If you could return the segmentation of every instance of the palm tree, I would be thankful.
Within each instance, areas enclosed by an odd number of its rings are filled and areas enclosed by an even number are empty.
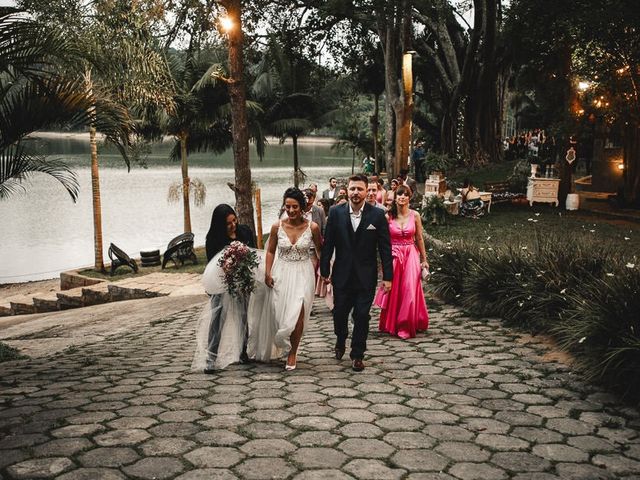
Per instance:
[[[259,72],[251,90],[258,100],[263,104],[265,112],[262,119],[268,132],[278,137],[281,144],[290,137],[293,145],[294,184],[296,188],[306,177],[300,168],[298,153],[298,139],[309,133],[315,128],[329,121],[338,112],[334,109],[336,82],[327,82],[323,89],[314,89],[311,81],[316,67],[305,58],[293,51],[285,51],[280,42],[272,35],[269,51],[258,68]]]
[[[86,104],[86,98],[75,93],[74,86],[64,82],[53,73],[52,63],[58,58],[68,55],[67,46],[63,38],[54,31],[45,30],[43,26],[16,13],[0,16],[0,200],[25,188],[23,181],[35,173],[45,173],[59,181],[75,202],[78,194],[78,183],[75,175],[65,163],[32,154],[21,141],[24,137],[35,130],[56,123],[73,120]]]
[[[207,151],[215,153],[221,153],[227,150],[232,144],[231,108],[229,95],[221,51],[213,50],[203,50],[196,53],[191,45],[183,58],[175,54],[170,57],[170,72],[174,87],[174,110],[162,112],[155,120],[159,129],[154,132],[172,135],[176,140],[169,157],[181,163],[182,182],[171,185],[169,193],[169,201],[183,200],[184,232],[191,232],[190,207],[190,196],[194,193],[194,204],[199,205],[204,203],[206,188],[200,180],[190,178],[188,171],[188,155],[196,151]],[[264,150],[264,139],[255,122],[251,122],[250,137],[256,143],[258,154],[262,157]],[[255,102],[245,102],[249,111],[252,115],[261,110]]]
[[[172,56],[169,63],[174,91],[173,101],[176,107],[170,112],[165,112],[160,116],[159,125],[162,132],[171,135],[175,138],[175,143],[170,155],[171,160],[179,160],[181,164],[182,182],[171,186],[169,194],[169,200],[176,200],[181,197],[183,201],[184,232],[192,232],[190,213],[190,194],[195,193],[195,204],[203,204],[206,191],[203,183],[196,179],[190,179],[188,171],[188,155],[195,151],[211,151],[215,153],[221,153],[231,146],[232,141],[228,107],[229,99],[224,85],[208,80],[217,75],[221,68],[218,62],[216,52],[204,52],[196,55],[191,48],[187,50],[186,58],[181,59],[176,55]]]
[[[91,171],[94,226],[94,269],[104,271],[102,231],[102,218],[97,140],[97,132],[104,134],[107,140],[118,148],[128,168],[130,167],[128,152],[134,128],[133,112],[142,111],[150,105],[160,105],[171,110],[170,82],[166,74],[167,69],[164,56],[158,51],[149,30],[141,20],[136,5],[130,2],[115,1],[106,12],[99,9],[97,15],[91,17],[91,21],[86,27],[82,25],[68,33],[75,38],[74,43],[81,47],[82,60],[81,65],[84,88],[95,101],[87,109],[91,158]],[[119,105],[121,114],[115,121],[119,129],[117,137],[113,135],[101,120],[100,106],[104,103]]]
[[[65,125],[76,127],[92,122],[110,139],[117,143],[126,134],[122,127],[127,117],[126,109],[107,99],[98,99],[91,92],[86,90],[82,81],[71,79],[60,72],[61,66],[76,64],[82,59],[70,39],[59,30],[28,18],[19,11],[0,17],[0,197],[4,198],[8,195],[24,188],[23,180],[34,173],[44,173],[52,176],[62,183],[74,201],[78,194],[78,185],[75,175],[63,161],[47,159],[30,151],[23,143],[24,137],[35,131],[55,126]]]

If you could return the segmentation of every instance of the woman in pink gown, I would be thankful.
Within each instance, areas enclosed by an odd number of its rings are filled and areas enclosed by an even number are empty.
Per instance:
[[[387,215],[389,222],[393,261],[393,281],[391,290],[387,295],[383,289],[379,289],[375,299],[375,304],[382,308],[379,323],[379,331],[392,334],[404,339],[416,337],[416,332],[426,330],[428,326],[428,313],[421,283],[421,270],[428,267],[420,217],[416,211],[408,209],[412,193],[411,189],[403,185],[398,187],[395,193],[395,202]]]

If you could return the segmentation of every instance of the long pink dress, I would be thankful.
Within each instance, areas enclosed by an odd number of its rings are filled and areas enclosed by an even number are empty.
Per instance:
[[[389,294],[385,294],[382,288],[378,290],[374,303],[382,308],[379,323],[379,330],[405,339],[415,337],[417,331],[423,331],[428,328],[429,318],[421,282],[421,269],[419,252],[414,240],[416,228],[415,217],[416,213],[411,210],[411,214],[404,228],[400,228],[396,220],[390,218],[389,225],[393,262],[393,275],[392,288]]]

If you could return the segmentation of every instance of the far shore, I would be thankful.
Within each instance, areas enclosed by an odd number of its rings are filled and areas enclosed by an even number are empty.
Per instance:
[[[28,136],[33,138],[54,139],[68,138],[89,141],[89,132],[65,132],[43,131],[37,131]],[[322,136],[305,136],[298,139],[298,144],[332,144],[338,140],[334,137]],[[267,141],[272,144],[280,142],[277,137],[267,137]],[[173,136],[165,136],[163,141],[168,141],[173,140]],[[287,138],[284,144],[290,144],[292,143],[291,139]],[[99,134],[100,141],[104,137]]]

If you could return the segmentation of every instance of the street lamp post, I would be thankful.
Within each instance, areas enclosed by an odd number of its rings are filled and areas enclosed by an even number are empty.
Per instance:
[[[403,169],[407,169],[410,150],[410,144],[412,125],[413,103],[413,85],[412,62],[412,55],[415,51],[409,51],[403,54],[402,63],[403,107],[402,124],[398,126],[398,132],[394,173],[396,175]]]

